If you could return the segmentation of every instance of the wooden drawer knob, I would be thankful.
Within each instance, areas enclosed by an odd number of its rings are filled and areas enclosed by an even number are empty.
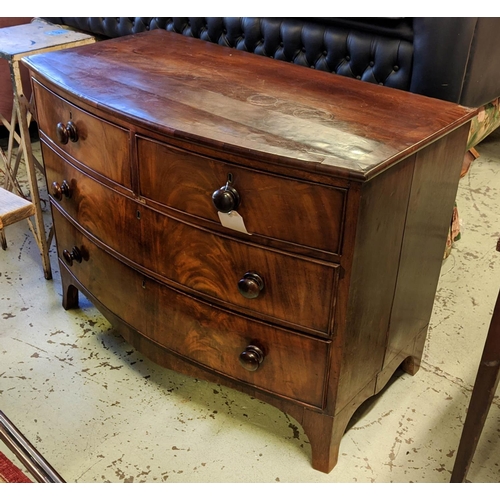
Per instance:
[[[82,255],[79,249],[75,246],[74,246],[71,251],[67,250],[68,249],[63,250],[63,255],[64,259],[69,266],[72,266],[74,261],[81,263],[82,261]]]
[[[53,182],[51,188],[51,190],[53,197],[59,201],[61,201],[63,197],[63,195],[67,198],[71,198],[71,190],[69,184],[66,180],[63,180],[62,185],[57,182]]]
[[[242,353],[240,354],[239,359],[241,366],[245,369],[249,371],[255,371],[259,368],[263,361],[265,356],[263,350],[259,347],[255,345],[248,345]]]
[[[241,295],[246,298],[251,299],[257,298],[262,290],[264,289],[264,282],[262,278],[257,273],[253,271],[248,271],[238,283],[238,289]]]
[[[77,142],[78,140],[78,135],[77,130],[75,125],[72,121],[68,121],[65,125],[61,122],[57,123],[56,128],[56,134],[58,141],[62,144],[67,144],[68,141]]]
[[[238,192],[232,186],[232,176],[230,175],[226,184],[212,193],[212,201],[216,209],[220,212],[224,213],[228,213],[238,208],[240,204],[240,196]]]

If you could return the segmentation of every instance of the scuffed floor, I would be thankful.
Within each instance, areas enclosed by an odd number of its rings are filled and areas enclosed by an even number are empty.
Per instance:
[[[381,394],[363,405],[352,420],[342,441],[338,465],[327,475],[311,469],[309,440],[297,422],[274,407],[227,388],[182,376],[154,365],[126,343],[80,293],[80,310],[64,311],[61,306],[60,277],[53,243],[51,250],[53,281],[45,281],[37,248],[25,221],[6,229],[8,251],[0,251],[0,408],[69,483],[207,482],[402,483],[448,483],[492,310],[500,287],[500,255],[494,248],[500,233],[500,132],[496,132],[477,147],[481,155],[459,185],[458,205],[464,233],[443,266],[422,367],[414,377],[398,372]],[[497,391],[467,480],[474,483],[500,482],[500,399]],[[0,442],[0,451],[12,457],[12,453]],[[45,214],[48,228],[51,221],[48,208]]]

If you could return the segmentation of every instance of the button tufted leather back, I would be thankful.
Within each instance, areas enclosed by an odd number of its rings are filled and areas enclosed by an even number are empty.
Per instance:
[[[384,29],[384,35],[356,29],[357,21],[351,22],[347,20],[320,22],[312,18],[261,18],[239,17],[101,17],[67,18],[46,18],[55,23],[68,25],[109,38],[132,34],[152,29],[163,29],[245,51],[344,76],[404,90],[410,90],[413,53],[411,38],[411,25],[404,25],[404,30]]]

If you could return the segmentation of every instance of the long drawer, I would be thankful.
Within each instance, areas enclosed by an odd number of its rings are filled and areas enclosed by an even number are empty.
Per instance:
[[[58,147],[67,154],[90,169],[131,190],[130,147],[129,132],[117,126],[92,115],[66,101],[39,84],[35,80],[32,85],[36,97],[39,129],[44,134]],[[70,128],[74,127],[73,133]],[[63,131],[58,132],[58,128]]]
[[[106,245],[140,267],[189,289],[245,310],[273,319],[277,319],[291,327],[306,329],[322,335],[329,335],[331,331],[338,273],[338,264],[327,264],[274,251],[222,236],[176,220],[152,209],[103,185],[66,162],[50,148],[43,144],[47,180],[50,187],[55,181],[61,185],[66,181],[69,197],[63,194],[56,203],[85,229]]]
[[[312,338],[233,314],[195,299],[146,277],[122,263],[87,239],[54,205],[53,207],[58,253],[62,265],[68,265],[72,273],[85,289],[110,310],[142,334],[169,350],[206,368],[272,393],[321,408],[324,403],[324,390],[327,370],[330,342]],[[263,360],[255,371],[246,370],[239,360],[242,353],[248,351],[249,346],[257,346],[263,354]],[[76,256],[75,247],[82,258],[67,260],[62,253],[66,250]]]
[[[238,198],[237,211],[243,219],[247,232],[328,252],[332,254],[341,254],[341,248],[346,197],[347,189],[325,186],[309,182],[290,179],[224,163],[145,138],[137,137],[137,145],[139,164],[140,194],[144,197],[180,211],[219,223],[218,211],[212,201],[212,194],[225,187],[228,179]]]

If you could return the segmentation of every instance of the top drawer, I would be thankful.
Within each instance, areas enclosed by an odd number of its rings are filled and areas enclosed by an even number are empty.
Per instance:
[[[131,190],[130,144],[128,131],[94,116],[72,105],[47,89],[34,80],[33,87],[36,97],[39,129],[45,134],[59,147],[67,154],[90,169]],[[66,129],[63,135],[67,134],[67,143],[61,142],[61,135],[57,131],[58,127]],[[75,132],[70,132],[71,124],[73,124]]]
[[[232,179],[231,185],[237,192],[240,200],[237,212],[241,215],[248,233],[288,242],[334,254],[340,254],[346,196],[347,190],[250,170],[198,155],[158,142],[138,136],[137,143],[139,162],[140,193],[144,197],[169,207],[201,218],[220,223],[218,212],[212,201],[212,194],[227,184],[229,174]]]

